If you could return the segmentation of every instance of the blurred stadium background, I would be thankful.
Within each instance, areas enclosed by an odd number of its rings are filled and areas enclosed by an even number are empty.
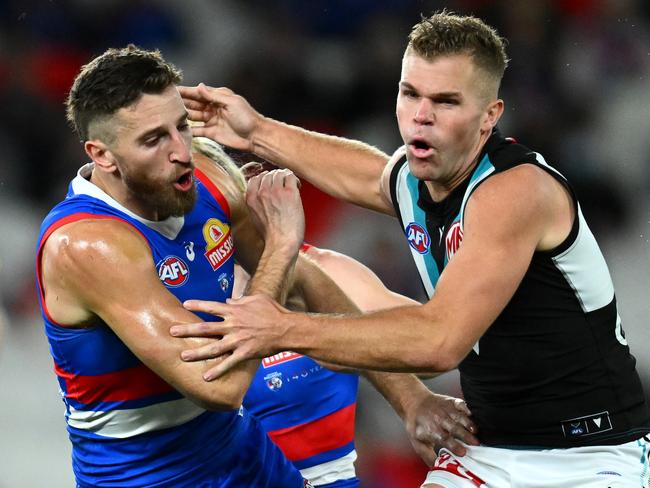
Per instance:
[[[33,252],[40,220],[65,193],[68,182],[86,157],[64,119],[63,100],[79,66],[109,47],[119,47],[131,42],[146,48],[157,48],[185,72],[185,83],[232,87],[265,115],[316,130],[365,140],[390,153],[400,144],[393,113],[402,52],[411,26],[423,15],[442,7],[483,17],[509,39],[510,62],[501,91],[507,106],[501,130],[540,152],[572,181],[611,268],[625,329],[646,388],[650,393],[650,170],[650,3],[640,0],[451,0],[447,2],[414,0],[0,0],[0,294],[4,331],[0,333],[0,487],[66,487],[74,485],[61,403],[35,302]],[[395,222],[333,201],[308,186],[304,192],[310,242],[351,254],[370,266],[395,290],[422,300],[419,281]],[[412,452],[397,417],[376,393],[364,384],[360,393],[358,419],[358,469],[364,488],[418,487],[425,469]],[[433,389],[458,395],[457,375],[451,373],[431,382]]]

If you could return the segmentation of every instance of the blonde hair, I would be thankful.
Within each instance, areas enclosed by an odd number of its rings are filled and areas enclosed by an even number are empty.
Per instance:
[[[246,185],[245,178],[236,164],[227,154],[221,145],[210,139],[205,137],[194,137],[192,140],[192,151],[197,152],[205,156],[214,162],[227,172],[233,179],[240,190],[245,193],[246,189]]]
[[[500,36],[494,28],[488,25],[478,18],[471,16],[462,16],[443,10],[423,19],[414,26],[409,36],[407,52],[411,51],[424,59],[431,60],[441,56],[460,54],[470,55],[476,66],[486,73],[499,85],[509,61],[505,49],[506,40]]]

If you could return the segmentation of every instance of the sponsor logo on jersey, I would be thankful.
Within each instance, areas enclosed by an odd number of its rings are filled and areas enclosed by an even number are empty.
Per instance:
[[[234,250],[232,234],[228,225],[215,218],[211,218],[203,225],[203,235],[206,242],[206,249],[205,256],[214,271],[215,271],[229,259],[233,254]]]
[[[445,239],[447,259],[449,261],[458,250],[462,242],[463,237],[463,233],[460,221],[456,221],[451,227],[447,233]]]
[[[157,268],[160,280],[168,287],[177,287],[183,285],[187,280],[189,276],[189,269],[186,263],[181,259],[174,255],[166,257],[162,260],[158,262],[156,266]]]
[[[302,355],[291,351],[286,351],[267,357],[262,360],[262,364],[264,368],[272,367],[273,366],[302,357]]]
[[[417,223],[411,221],[405,229],[405,233],[410,246],[419,253],[422,254],[429,252],[431,240],[427,230]]]
[[[274,372],[264,376],[264,380],[268,388],[272,391],[276,391],[280,389],[283,385],[282,374],[281,372]]]

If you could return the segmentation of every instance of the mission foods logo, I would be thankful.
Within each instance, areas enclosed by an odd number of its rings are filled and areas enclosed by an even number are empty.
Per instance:
[[[168,287],[177,287],[183,285],[187,280],[189,276],[189,269],[186,263],[181,259],[172,255],[173,256],[168,256],[156,264],[160,280]]]
[[[460,221],[455,222],[447,233],[445,240],[446,246],[447,260],[450,260],[453,256],[458,250],[462,242],[463,237],[463,233]]]
[[[295,359],[299,358],[303,355],[290,351],[285,351],[263,359],[262,362],[263,367],[266,368],[273,366]]]
[[[203,235],[206,242],[206,249],[205,256],[214,271],[215,271],[233,255],[234,250],[232,234],[228,225],[215,218],[211,218],[203,225]]]
[[[431,240],[427,231],[420,225],[412,221],[405,229],[405,233],[410,246],[420,254],[424,254],[429,251]]]

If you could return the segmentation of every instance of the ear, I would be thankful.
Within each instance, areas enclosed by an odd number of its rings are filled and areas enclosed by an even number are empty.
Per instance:
[[[493,101],[488,105],[481,124],[481,130],[485,132],[491,132],[496,125],[502,115],[504,111],[504,103],[502,99],[498,99]]]
[[[95,163],[95,167],[100,170],[107,173],[112,173],[118,170],[115,157],[108,146],[105,143],[98,139],[84,141],[84,149],[86,153],[91,159]]]

